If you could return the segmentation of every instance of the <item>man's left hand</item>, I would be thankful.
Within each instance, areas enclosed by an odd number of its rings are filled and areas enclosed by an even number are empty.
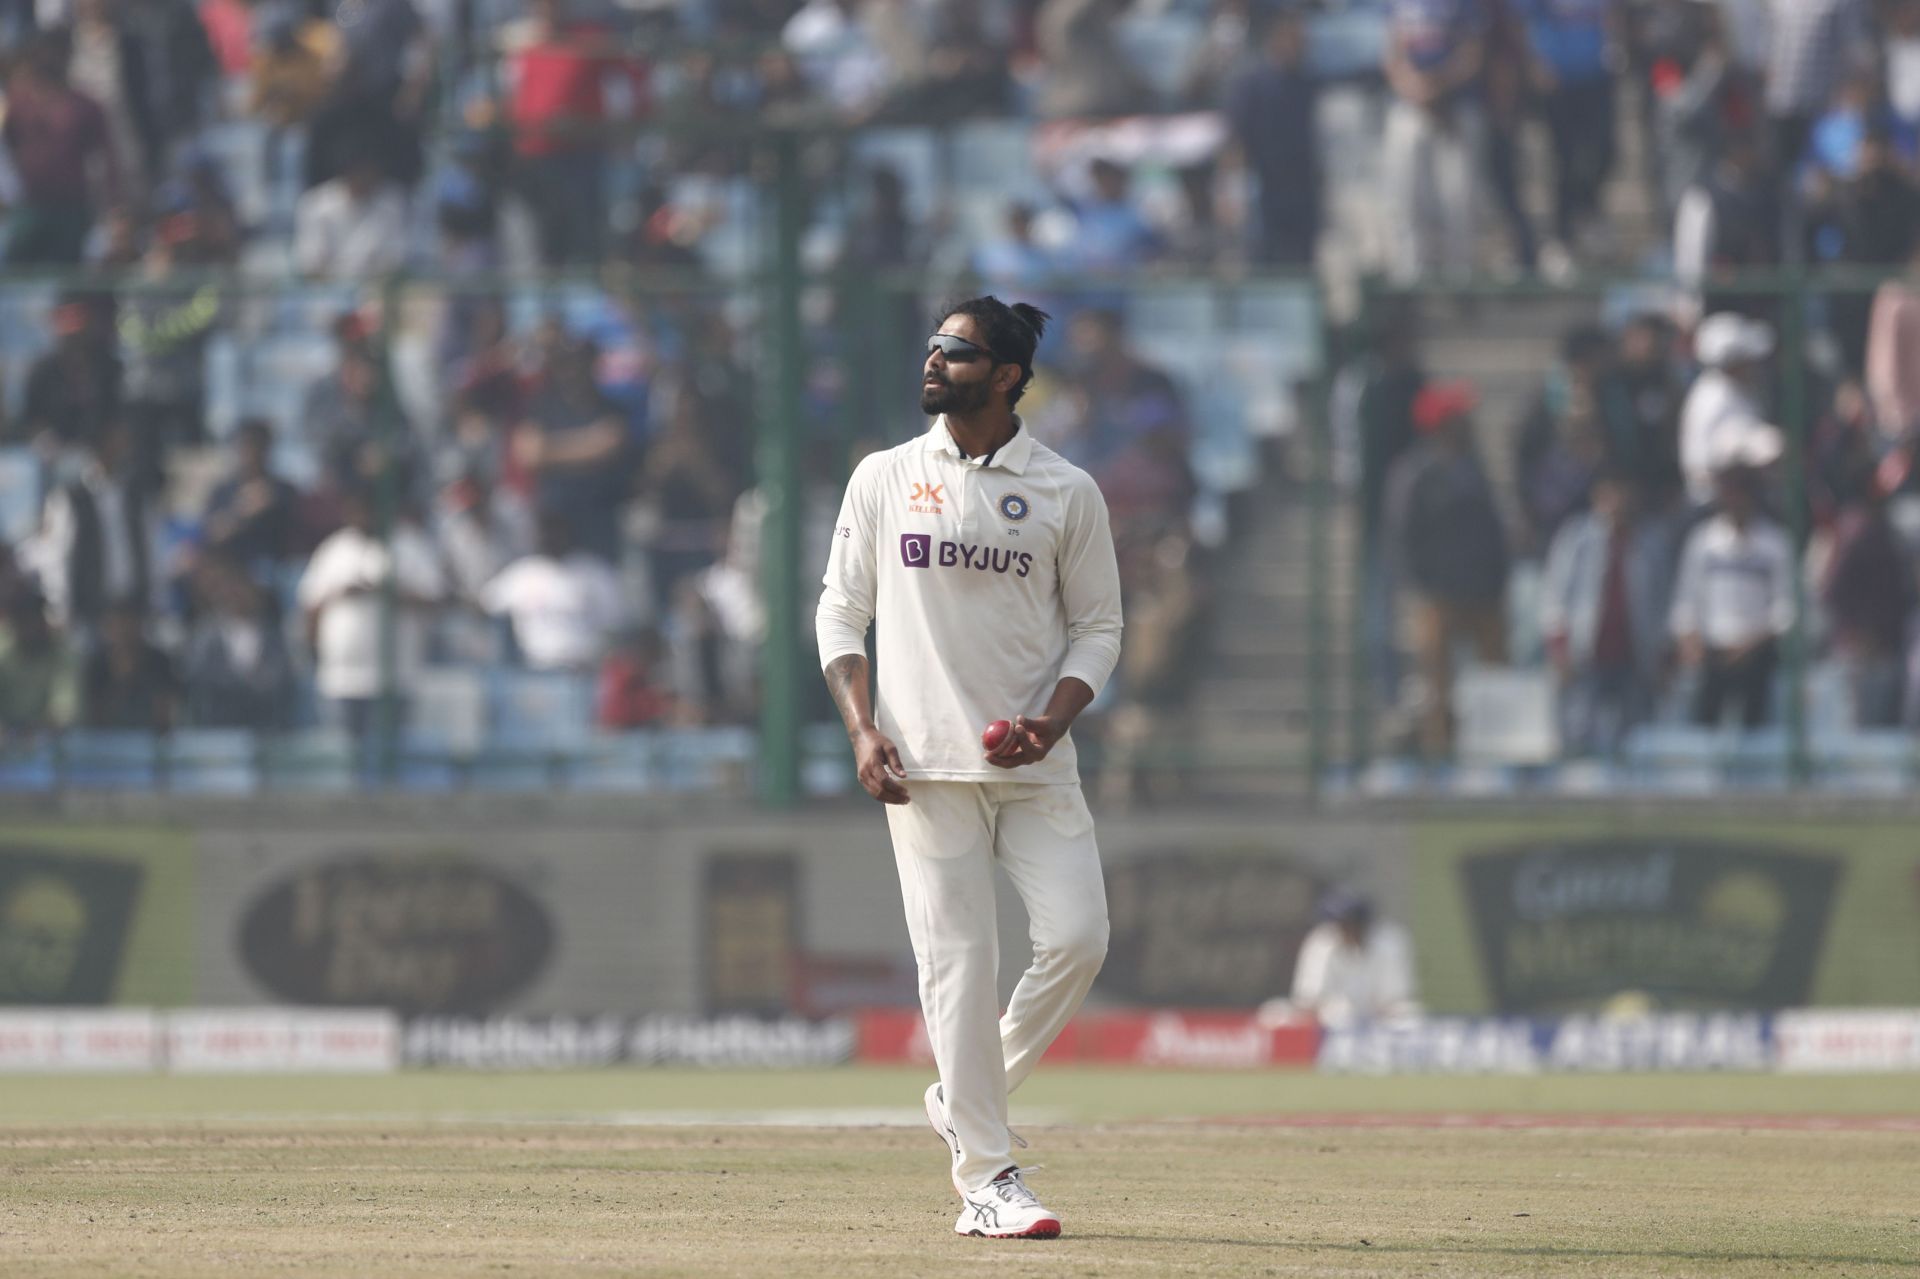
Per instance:
[[[1066,725],[1048,716],[1017,716],[1013,722],[1012,730],[999,749],[987,755],[988,762],[999,768],[1010,769],[1040,762],[1045,759],[1066,730]]]

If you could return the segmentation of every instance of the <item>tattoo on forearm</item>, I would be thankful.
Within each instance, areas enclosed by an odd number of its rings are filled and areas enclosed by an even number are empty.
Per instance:
[[[836,659],[827,666],[824,673],[830,694],[846,725],[851,730],[863,720],[868,664],[865,656],[849,654]]]

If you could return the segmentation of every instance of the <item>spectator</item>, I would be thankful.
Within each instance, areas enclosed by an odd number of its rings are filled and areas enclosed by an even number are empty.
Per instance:
[[[1699,506],[1712,500],[1718,487],[1715,472],[1720,459],[1738,451],[1740,440],[1762,424],[1758,402],[1765,380],[1765,362],[1773,351],[1774,339],[1770,325],[1732,313],[1719,313],[1702,321],[1695,335],[1695,355],[1704,368],[1689,391],[1681,411],[1679,431],[1679,459],[1689,497]]]
[[[528,207],[495,179],[488,140],[482,135],[470,133],[457,138],[451,149],[453,167],[440,174],[434,194],[434,210],[439,239],[439,265],[449,275],[531,277],[541,266],[540,232]]]
[[[208,551],[233,558],[260,579],[293,550],[300,493],[291,483],[274,473],[272,466],[272,428],[266,420],[252,417],[240,423],[235,436],[233,469],[211,492],[201,522],[204,541]]]
[[[1670,623],[1681,665],[1697,672],[1698,682],[1691,716],[1695,724],[1717,728],[1729,703],[1737,706],[1744,728],[1757,729],[1770,722],[1772,680],[1778,659],[1778,640],[1793,627],[1795,556],[1785,532],[1760,512],[1757,474],[1744,455],[1716,470],[1717,512],[1692,530],[1681,558]]]
[[[390,699],[395,723],[405,719],[406,693],[423,665],[426,620],[444,599],[444,580],[431,544],[409,523],[394,522],[386,542],[380,537],[373,502],[363,491],[346,493],[342,508],[347,523],[318,546],[296,590],[316,660],[316,686],[332,717],[358,740],[381,723],[377,717],[383,697]],[[389,626],[392,636],[390,667],[385,659]],[[396,611],[390,622],[385,616],[389,605]]]
[[[303,403],[301,436],[320,455],[330,487],[341,490],[380,481],[384,457],[393,456],[400,471],[399,485],[403,494],[411,492],[414,441],[376,351],[357,317],[347,316],[336,325],[339,364],[335,371],[316,380],[307,390]]]
[[[1067,332],[1074,408],[1043,430],[1036,424],[1036,435],[1081,466],[1097,474],[1137,444],[1155,435],[1165,435],[1184,446],[1189,431],[1179,390],[1169,375],[1142,360],[1125,341],[1121,316],[1115,311],[1089,308],[1074,317]]]
[[[1034,235],[1035,211],[1031,204],[1015,201],[1008,204],[1004,211],[1002,236],[985,240],[974,247],[971,257],[971,270],[985,281],[1006,288],[1027,287],[1047,281],[1060,272],[1055,253],[1037,242]]]
[[[1816,117],[1825,110],[1851,69],[1867,52],[1869,14],[1864,0],[1775,0],[1771,7],[1771,42],[1766,81],[1766,105],[1775,141],[1775,163],[1782,172],[1796,171]]]
[[[1835,524],[1831,551],[1818,589],[1829,618],[1831,648],[1846,668],[1855,726],[1866,728],[1894,727],[1900,723],[1907,629],[1916,600],[1913,560],[1887,515],[1885,501],[1870,465],[1857,471],[1853,486],[1858,499],[1842,510]]]
[[[1761,137],[1750,131],[1730,137],[1719,161],[1681,195],[1675,219],[1673,255],[1676,281],[1699,292],[1696,304],[1703,312],[1752,309],[1755,299],[1741,296],[1715,297],[1714,282],[1743,271],[1776,265],[1780,259],[1782,215],[1778,192]]]
[[[1253,177],[1257,188],[1253,243],[1254,261],[1271,266],[1310,267],[1314,264],[1322,217],[1321,146],[1317,131],[1318,85],[1306,62],[1305,26],[1300,12],[1288,7],[1272,18],[1261,45],[1262,59],[1235,77],[1227,90],[1226,112],[1236,153]]]
[[[577,546],[612,563],[620,556],[620,511],[628,492],[633,463],[627,423],[621,409],[602,392],[595,378],[599,348],[587,339],[567,339],[557,353],[548,380],[533,396],[526,415],[517,429],[512,446],[517,464],[534,477],[538,511],[560,513],[572,523]]]
[[[114,345],[113,327],[109,321],[110,304],[93,297],[69,296],[56,304],[48,318],[55,341],[52,348],[37,358],[29,370],[16,442],[44,439],[54,446],[83,446],[107,423],[120,415],[124,388],[122,365]]]
[[[1672,322],[1661,314],[1643,313],[1630,318],[1619,334],[1615,370],[1631,410],[1633,427],[1618,459],[1633,472],[1646,507],[1661,510],[1681,486],[1676,432],[1686,388],[1675,364],[1676,333]]]
[[[854,227],[849,257],[856,265],[878,269],[901,268],[913,266],[920,256],[916,230],[906,197],[906,186],[898,170],[888,165],[876,165],[869,173],[869,195],[867,206]]]
[[[70,266],[79,264],[96,212],[115,203],[122,186],[107,118],[99,104],[68,85],[71,45],[63,31],[35,35],[14,65],[7,81],[7,110],[0,130],[18,176],[22,195],[9,220],[5,261],[14,266]]]
[[[296,267],[306,277],[317,280],[352,280],[387,275],[403,266],[407,242],[407,211],[402,189],[386,177],[379,156],[370,149],[357,152],[344,162],[342,175],[306,191],[296,204],[293,254]]]
[[[645,460],[642,482],[645,493],[660,523],[651,551],[650,564],[657,599],[671,600],[677,581],[712,565],[718,558],[734,505],[744,486],[730,458],[714,446],[715,433],[705,403],[690,387],[683,387],[673,398],[665,431],[652,445]]]
[[[68,728],[75,722],[78,708],[78,669],[69,643],[48,621],[45,601],[31,589],[15,593],[6,603],[4,630],[0,630],[0,746]]]
[[[1036,41],[1044,63],[1037,106],[1038,114],[1049,119],[1133,114],[1156,97],[1119,44],[1115,26],[1127,7],[1126,0],[1041,0],[1035,20]]]
[[[1384,67],[1391,94],[1383,141],[1384,188],[1389,207],[1403,218],[1389,270],[1402,283],[1435,276],[1463,280],[1473,268],[1476,188],[1486,125],[1477,93],[1484,62],[1487,17],[1480,0],[1391,0]]]
[[[163,288],[180,267],[192,271],[218,262],[220,229],[193,210],[171,212],[158,226],[144,260],[144,275],[151,288],[135,291],[122,307],[117,336],[127,357],[126,380],[129,419],[135,424],[143,470],[156,482],[162,475],[162,452],[171,445],[194,446],[205,441],[205,375],[207,347],[225,312],[219,288],[208,282],[193,288]]]
[[[666,676],[667,647],[660,633],[652,628],[630,628],[620,633],[601,667],[596,696],[596,723],[605,730],[628,731],[670,722],[677,716],[677,705]]]
[[[1628,732],[1648,716],[1666,658],[1673,546],[1665,523],[1642,513],[1640,496],[1629,473],[1608,469],[1594,483],[1590,509],[1569,519],[1555,536],[1548,553],[1542,588],[1541,621],[1547,649],[1559,682],[1559,714],[1563,751],[1573,756],[1615,756]]]
[[[358,0],[336,8],[333,21],[339,32],[337,68],[330,82],[328,96],[312,119],[307,156],[307,187],[320,186],[360,163],[371,162],[386,179],[409,191],[419,178],[421,162],[420,130],[435,68],[432,45],[424,37],[428,34],[411,0]]]
[[[146,161],[136,123],[139,106],[134,99],[130,81],[144,75],[146,69],[121,29],[124,16],[106,0],[72,0],[72,24],[66,33],[70,43],[69,78],[72,87],[98,105],[104,114],[115,166],[126,192],[139,192],[148,189]]]
[[[509,619],[522,660],[532,669],[585,671],[597,668],[626,612],[612,568],[602,559],[574,548],[571,526],[563,516],[548,512],[539,521],[538,544],[535,553],[516,560],[483,589],[480,599],[487,613]]]
[[[1674,217],[1685,192],[1703,180],[1726,148],[1729,138],[1752,135],[1759,122],[1758,90],[1750,74],[1735,55],[1734,42],[1721,6],[1689,0],[1662,0],[1647,19],[1648,58],[1654,125],[1651,147],[1664,212]]]
[[[882,99],[891,77],[885,58],[864,21],[859,0],[807,0],[786,23],[781,34],[782,44],[798,65],[811,89],[848,117],[859,118],[871,113]]]
[[[1909,270],[1905,277],[1889,279],[1880,285],[1873,299],[1865,353],[1866,383],[1874,417],[1888,442],[1911,444],[1920,430],[1920,289],[1915,282],[1920,276],[1920,233],[1911,236]]]
[[[196,725],[213,728],[240,728],[262,733],[284,728],[289,721],[295,684],[293,665],[273,597],[238,564],[221,556],[204,557],[195,573],[196,619],[183,659],[190,720]]]
[[[1072,254],[1079,269],[1096,273],[1116,272],[1139,266],[1159,256],[1164,248],[1161,238],[1130,199],[1131,178],[1127,169],[1109,159],[1094,159],[1089,168],[1091,195],[1074,203],[1076,224]]]
[[[294,8],[265,9],[258,30],[258,48],[252,55],[250,113],[277,131],[304,127],[322,107],[331,91],[340,56],[339,29],[332,24],[315,19],[302,20]]]
[[[120,0],[112,14],[121,39],[120,55],[146,172],[159,176],[166,171],[176,147],[199,130],[217,82],[219,70],[205,25],[189,0]]]
[[[1291,999],[1281,1006],[1268,1005],[1261,1010],[1262,1020],[1306,1014],[1326,1028],[1341,1029],[1371,1022],[1418,1016],[1422,1009],[1417,997],[1411,940],[1403,929],[1391,922],[1377,919],[1371,900],[1348,890],[1329,891],[1320,906],[1321,921],[1304,938],[1294,966]]]
[[[99,643],[86,665],[83,692],[84,722],[90,729],[160,733],[169,732],[177,720],[182,687],[170,656],[145,636],[145,612],[139,601],[120,600],[109,606]]]
[[[1516,482],[1529,553],[1543,552],[1564,520],[1585,507],[1596,474],[1623,451],[1615,439],[1631,437],[1634,427],[1624,388],[1613,376],[1613,340],[1597,326],[1580,325],[1563,338],[1560,366],[1552,370],[1520,430],[1516,461]]]
[[[1600,198],[1615,157],[1615,112],[1612,55],[1616,17],[1615,0],[1523,0],[1520,5],[1530,52],[1533,84],[1548,129],[1555,172],[1553,209],[1557,256],[1568,256],[1579,246],[1584,232],[1600,227]]]
[[[535,0],[524,32],[518,33],[510,56],[514,87],[510,106],[517,184],[537,220],[543,256],[557,264],[592,262],[600,255],[606,229],[605,184],[607,157],[615,140],[608,135],[612,114],[606,88],[617,76],[625,80],[627,94],[636,101],[645,93],[645,80],[639,68],[619,56],[612,33],[601,26],[569,18],[567,0]]]
[[[1385,516],[1388,546],[1396,558],[1396,577],[1411,594],[1408,615],[1416,663],[1424,682],[1419,741],[1429,758],[1443,758],[1451,749],[1454,729],[1451,699],[1454,649],[1465,641],[1482,663],[1502,664],[1507,660],[1504,597],[1508,572],[1508,545],[1495,499],[1472,442],[1470,416],[1476,404],[1475,392],[1464,383],[1434,383],[1424,388],[1414,400],[1413,423],[1423,439],[1397,462],[1389,479]]]
[[[102,431],[95,442],[79,455],[72,474],[48,493],[34,550],[39,576],[55,615],[70,632],[88,636],[99,625],[111,600],[150,599],[153,536],[145,490],[135,469],[131,435],[124,423],[115,422]]]
[[[1870,128],[1862,138],[1857,173],[1828,191],[1823,213],[1839,238],[1839,252],[1846,262],[1868,267],[1894,267],[1906,262],[1920,226],[1920,186],[1901,166],[1889,143],[1889,133],[1883,128]],[[1847,371],[1856,374],[1864,369],[1871,322],[1872,297],[1848,290],[1830,297],[1830,322]]]
[[[515,494],[495,486],[483,471],[470,469],[440,491],[434,530],[449,572],[452,594],[473,607],[480,608],[488,586],[510,564],[529,554],[536,545],[532,518]]]

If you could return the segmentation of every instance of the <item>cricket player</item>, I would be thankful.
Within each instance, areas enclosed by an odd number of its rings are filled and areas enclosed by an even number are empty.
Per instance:
[[[1104,960],[1110,930],[1092,820],[1081,792],[1070,728],[1110,675],[1118,659],[1122,624],[1118,571],[1103,497],[1090,477],[1032,438],[1013,409],[1028,384],[1046,313],[988,296],[954,306],[928,341],[920,408],[936,418],[926,435],[862,460],[849,482],[832,545],[816,622],[822,668],[850,735],[862,786],[886,807],[928,1032],[940,1076],[924,1096],[929,1120],[950,1149],[952,1182],[965,1202],[955,1230],[964,1236],[1052,1238],[1061,1232],[1059,1216],[1039,1203],[1010,1157],[1006,1102],[1079,1006]],[[994,866],[1009,875],[1028,912],[1034,959],[999,1015]],[[877,619],[878,707],[870,705],[865,632]],[[1002,718],[1014,727],[996,750],[983,750],[982,730]]]

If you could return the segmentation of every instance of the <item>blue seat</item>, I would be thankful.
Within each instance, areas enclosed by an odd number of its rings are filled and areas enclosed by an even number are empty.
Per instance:
[[[1818,788],[1839,793],[1878,794],[1905,794],[1914,783],[1916,764],[1915,739],[1905,731],[1893,729],[1814,732],[1809,743]]]
[[[262,781],[267,790],[294,793],[342,793],[355,790],[355,748],[344,731],[332,727],[294,731],[264,739],[262,745]]]
[[[50,743],[43,741],[25,744],[13,744],[0,749],[0,793],[45,793],[55,789],[56,777],[54,749]]]
[[[97,730],[75,730],[68,732],[59,744],[58,753],[60,782],[65,786],[80,789],[125,790],[151,790],[158,780],[162,741],[156,734],[141,731]]]
[[[250,795],[260,788],[259,749],[253,734],[243,729],[188,729],[175,732],[167,743],[165,781],[167,789],[175,793],[201,795]]]
[[[658,773],[666,748],[661,734],[652,731],[640,730],[621,733],[606,733],[595,735],[568,768],[567,784],[569,788],[589,793],[647,793],[658,789]]]
[[[587,676],[570,672],[547,672],[506,669],[493,671],[488,681],[489,716],[492,738],[547,750],[579,748],[586,742],[592,721],[592,680]]]

